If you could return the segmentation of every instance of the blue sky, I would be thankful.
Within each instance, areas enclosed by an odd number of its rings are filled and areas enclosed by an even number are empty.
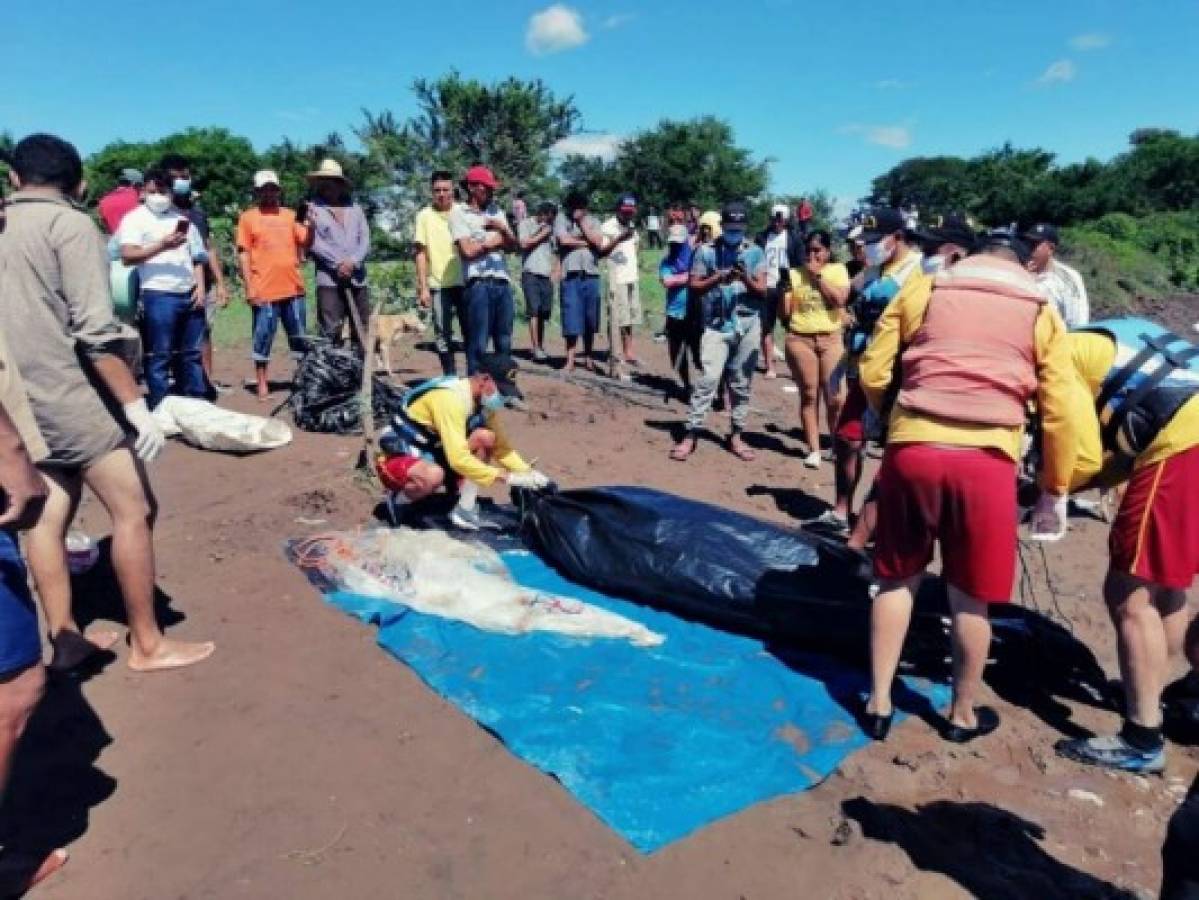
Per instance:
[[[745,0],[724,4],[702,0],[549,2],[444,0],[421,4],[391,0],[220,0],[174,7],[136,0],[117,5],[87,0],[50,0],[50,4],[14,3],[5,12],[5,45],[0,57],[0,126],[20,135],[36,129],[61,133],[89,153],[112,140],[153,138],[188,125],[223,125],[247,136],[261,149],[285,136],[305,142],[358,123],[361,108],[411,113],[410,81],[454,69],[476,78],[541,77],[557,92],[574,95],[586,131],[575,146],[600,149],[661,119],[713,114],[731,121],[740,143],[773,162],[771,190],[793,194],[822,186],[841,198],[860,197],[873,177],[909,155],[973,154],[1005,142],[1051,149],[1064,161],[1108,157],[1124,149],[1129,131],[1147,125],[1199,131],[1199,3],[1189,0],[1081,0],[920,2],[893,4]]]

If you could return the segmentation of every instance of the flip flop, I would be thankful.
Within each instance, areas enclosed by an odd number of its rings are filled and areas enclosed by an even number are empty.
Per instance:
[[[215,649],[215,642],[198,642],[193,645],[200,651],[195,655],[177,650],[146,664],[134,664],[131,657],[128,664],[131,670],[140,673],[151,673],[179,669],[200,663],[212,656]]]
[[[980,706],[975,709],[977,724],[972,729],[956,725],[947,721],[943,736],[948,741],[959,744],[964,744],[985,736],[995,731],[1000,723],[1000,718],[997,712],[990,707]]]

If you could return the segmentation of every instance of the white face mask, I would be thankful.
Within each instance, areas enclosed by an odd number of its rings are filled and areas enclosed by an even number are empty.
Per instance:
[[[161,194],[147,194],[144,199],[144,203],[149,210],[156,214],[162,214],[171,208],[171,200],[168,196]]]
[[[887,262],[891,254],[891,249],[887,243],[887,239],[885,238],[872,243],[866,244],[864,249],[867,264],[871,266],[881,266]]]
[[[947,259],[938,253],[933,255],[924,257],[921,262],[921,267],[923,272],[928,275],[934,275],[943,270],[947,267]]]

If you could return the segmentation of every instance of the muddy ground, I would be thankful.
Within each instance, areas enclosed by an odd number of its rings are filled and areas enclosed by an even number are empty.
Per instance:
[[[217,655],[195,670],[139,677],[125,668],[125,651],[89,683],[55,686],[36,715],[22,753],[4,824],[22,827],[25,839],[71,844],[72,862],[36,896],[52,900],[231,898],[868,898],[1149,896],[1159,881],[1159,852],[1166,821],[1197,772],[1195,751],[1172,745],[1167,777],[1143,779],[1088,770],[1055,758],[1051,744],[1062,736],[1115,727],[1114,713],[1070,702],[1031,709],[995,698],[1004,723],[996,735],[965,748],[946,745],[926,722],[909,718],[886,743],[858,752],[821,786],[744,810],[648,857],[638,855],[552,780],[526,765],[375,645],[375,632],[326,605],[280,552],[285,538],[366,523],[376,502],[351,477],[357,439],[297,433],[293,446],[241,460],[173,444],[152,472],[163,510],[156,543],[164,616],[176,636],[216,639]],[[830,466],[813,473],[801,467],[790,379],[755,382],[757,462],[742,464],[711,440],[685,465],[666,459],[683,408],[654,394],[614,395],[532,373],[524,379],[532,411],[508,415],[517,444],[564,485],[646,483],[788,524],[821,511],[832,492]],[[1105,561],[1105,525],[1081,517],[1047,555],[1060,612],[1114,675],[1113,635],[1098,594]],[[80,585],[90,600],[83,620],[119,619],[110,582],[101,568]],[[247,364],[241,352],[219,355],[220,374],[239,381]],[[409,355],[402,379],[431,372],[431,354]],[[81,522],[96,536],[108,526],[95,503],[85,506]],[[664,368],[665,348],[644,342],[641,349],[653,372]],[[1034,558],[1036,602],[1048,609],[1052,595]],[[240,392],[227,405],[252,412],[260,407]],[[728,420],[715,413],[709,423],[721,430]]]

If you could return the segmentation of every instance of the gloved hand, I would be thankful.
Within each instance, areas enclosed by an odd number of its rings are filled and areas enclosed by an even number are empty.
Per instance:
[[[544,483],[538,483],[538,473],[534,470],[523,472],[510,472],[507,477],[507,482],[511,488],[537,489],[544,486],[548,481],[544,476],[540,476]]]
[[[138,457],[145,462],[151,462],[160,454],[166,444],[166,437],[151,414],[144,399],[140,399],[124,406],[123,411],[127,420],[137,433],[134,449]]]
[[[1042,491],[1033,509],[1030,525],[1030,537],[1034,540],[1051,542],[1059,540],[1066,535],[1068,510],[1068,495],[1058,496]]]

